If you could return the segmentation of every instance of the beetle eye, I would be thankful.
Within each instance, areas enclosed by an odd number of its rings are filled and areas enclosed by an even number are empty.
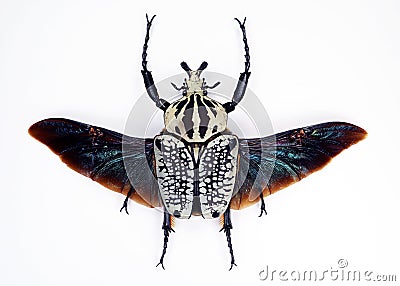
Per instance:
[[[186,96],[187,95],[187,91],[185,89],[182,93],[183,96]]]
[[[205,97],[208,93],[209,92],[205,89],[203,92],[203,94]]]

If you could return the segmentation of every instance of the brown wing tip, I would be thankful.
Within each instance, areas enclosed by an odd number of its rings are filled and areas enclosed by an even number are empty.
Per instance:
[[[58,141],[57,140],[57,136],[58,136],[56,132],[54,132],[55,128],[54,123],[55,125],[55,121],[52,119],[46,119],[35,123],[28,129],[28,133],[34,138],[43,144],[47,146],[50,150],[58,155],[58,149],[54,142]]]
[[[44,120],[37,122],[30,126],[28,130],[28,133],[33,137],[38,140],[42,142],[41,139],[42,138],[41,134],[41,130],[42,130],[41,126]]]
[[[352,131],[358,133],[362,136],[364,136],[360,139],[364,139],[368,134],[366,130],[356,125],[349,123],[344,123],[347,124],[349,126],[351,126],[354,130]]]
[[[55,127],[56,129],[57,127],[57,123],[59,124],[62,120],[63,119],[50,118],[49,119],[45,119],[37,122],[32,125],[28,130],[28,133],[34,138],[46,145],[55,137],[58,135],[54,132]]]
[[[361,135],[360,141],[361,140],[365,139],[368,135],[368,132],[364,129],[360,127],[358,127],[359,129],[359,131]]]
[[[368,135],[367,131],[364,129],[358,126],[348,123],[346,124],[351,127],[351,135],[349,135],[349,141],[350,141],[347,147],[351,147],[350,146],[355,144],[362,140],[364,140]]]

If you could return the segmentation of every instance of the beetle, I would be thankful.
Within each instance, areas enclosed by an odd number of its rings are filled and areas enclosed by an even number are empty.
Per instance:
[[[142,74],[147,93],[156,106],[163,111],[165,128],[154,138],[140,138],[128,136],[106,129],[63,118],[50,118],[35,123],[29,129],[29,134],[46,145],[55,153],[72,169],[114,191],[124,194],[125,198],[121,211],[128,213],[127,204],[130,199],[149,207],[158,207],[163,209],[163,225],[164,242],[159,264],[163,267],[169,236],[173,229],[173,218],[188,219],[192,216],[201,216],[206,219],[220,218],[222,226],[221,231],[225,232],[230,255],[230,270],[236,264],[231,241],[231,209],[238,210],[260,202],[260,216],[266,213],[264,198],[300,180],[323,167],[335,156],[345,149],[365,138],[368,132],[357,126],[344,122],[327,122],[295,129],[269,136],[249,139],[239,138],[227,129],[228,113],[233,112],[244,96],[250,75],[250,57],[245,25],[246,17],[242,22],[236,18],[242,33],[245,53],[245,67],[239,78],[231,100],[223,104],[208,96],[208,90],[217,86],[219,82],[209,86],[201,75],[202,71],[207,67],[207,62],[202,62],[197,70],[192,70],[185,61],[180,64],[188,76],[180,87],[172,83],[173,88],[181,92],[181,98],[171,103],[160,97],[151,73],[147,67],[147,53],[150,31],[155,15],[150,19],[146,13],[147,24],[142,56]]]

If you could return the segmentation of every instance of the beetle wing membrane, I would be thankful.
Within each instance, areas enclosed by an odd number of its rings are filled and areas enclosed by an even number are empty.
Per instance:
[[[47,146],[55,153],[72,169],[112,190],[126,195],[133,186],[136,192],[131,195],[132,200],[149,207],[158,207],[162,206],[158,184],[154,177],[156,171],[153,160],[155,153],[152,139],[143,139],[126,136],[113,131],[67,119],[54,118],[40,121],[30,127],[29,132],[32,136]],[[240,209],[251,205],[257,202],[261,193],[266,196],[276,192],[302,179],[325,166],[335,156],[345,149],[365,138],[367,133],[361,128],[348,123],[334,122],[329,122],[282,132],[275,135],[259,138],[238,140],[238,160],[236,173],[237,193],[232,192],[231,209]],[[202,211],[209,217],[212,212],[206,195],[201,200]],[[185,157],[179,165],[188,164],[193,167],[186,170],[188,176],[194,183],[194,175],[189,171],[194,169],[192,157],[188,161]],[[206,194],[205,178],[210,175],[210,171],[204,171],[198,183],[203,185],[202,193]],[[200,164],[206,163],[211,148],[200,154]],[[193,187],[188,193],[188,202],[193,202]],[[212,188],[207,190],[209,195],[218,191]],[[190,216],[191,205],[186,210],[186,216]],[[189,158],[189,151],[181,153]],[[219,145],[216,141],[207,147]],[[176,138],[178,145],[183,143]],[[235,157],[235,150],[231,155]]]
[[[241,139],[239,143],[240,147],[239,153],[241,162],[244,159],[248,164],[248,170],[239,170],[239,176],[246,176],[243,183],[239,188],[239,192],[232,198],[231,205],[232,209],[240,209],[256,203],[259,199],[253,200],[255,194],[266,196],[274,193],[306,177],[312,173],[321,169],[334,157],[347,148],[365,138],[367,134],[366,131],[359,127],[348,123],[340,122],[329,122],[291,130],[279,133],[275,135],[254,139]],[[263,178],[261,174],[271,172],[270,178]],[[247,149],[247,152],[241,151]]]
[[[148,158],[152,154],[153,150],[152,140],[125,136],[119,133],[99,127],[90,125],[67,119],[57,118],[41,120],[29,128],[30,135],[49,147],[65,163],[72,169],[81,174],[88,177],[113,191],[126,195],[132,187],[125,166],[125,157],[131,158],[128,161],[128,173],[135,173],[140,179],[136,181],[135,190],[140,192],[141,195],[134,191],[130,198],[143,205],[150,207],[156,207],[160,206],[158,197],[157,186],[150,182],[154,181]],[[131,147],[129,153],[124,153],[122,150],[123,141]],[[145,145],[149,154],[145,154]]]

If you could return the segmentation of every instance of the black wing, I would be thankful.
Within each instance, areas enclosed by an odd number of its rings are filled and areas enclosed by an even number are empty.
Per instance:
[[[66,119],[56,119],[47,119],[37,122],[29,128],[30,135],[49,147],[65,163],[72,169],[112,190],[127,195],[130,189],[131,193],[130,198],[144,205],[151,207],[159,207],[158,186],[153,174],[154,169],[153,160],[154,156],[153,143],[153,139],[143,139],[125,136],[119,133],[102,128]]]
[[[347,148],[365,138],[367,134],[365,130],[352,124],[340,122],[329,122],[287,131],[270,136],[256,139],[240,139],[240,167],[237,179],[240,185],[236,194],[232,199],[231,204],[231,208],[236,209],[240,209],[256,203],[260,198],[261,193],[265,196],[272,194],[304,178],[310,174],[322,168],[334,157]]]

